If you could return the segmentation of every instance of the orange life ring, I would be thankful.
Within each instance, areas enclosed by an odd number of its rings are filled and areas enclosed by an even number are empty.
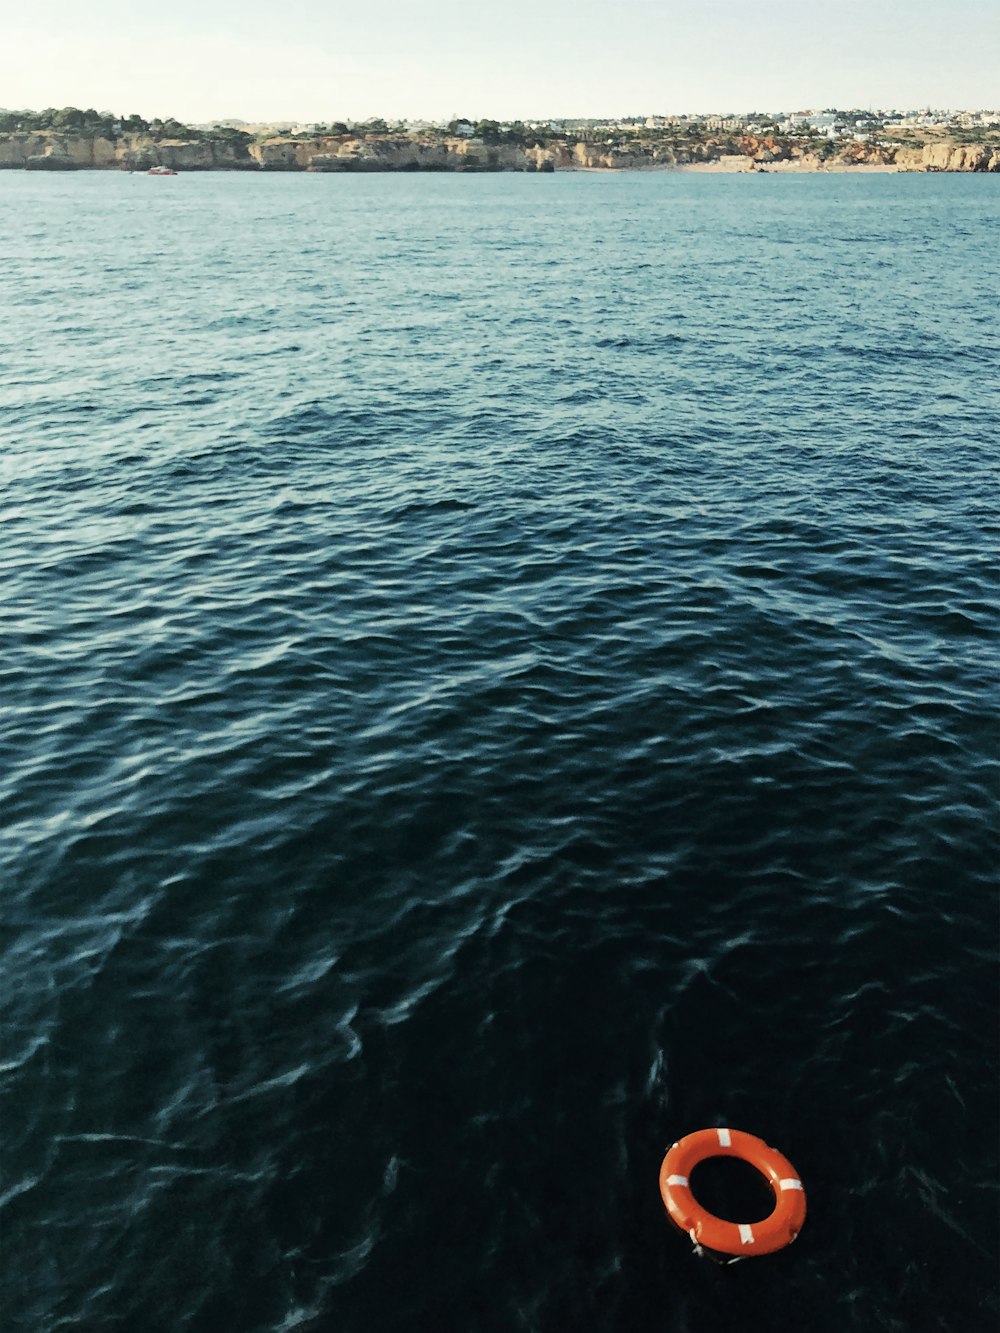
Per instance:
[[[721,1254],[741,1257],[773,1253],[790,1244],[800,1232],[806,1216],[806,1203],[802,1182],[787,1159],[759,1138],[739,1130],[707,1129],[690,1134],[673,1144],[663,1160],[659,1178],[661,1195],[670,1219],[698,1245]],[[710,1213],[696,1201],[689,1184],[690,1173],[698,1164],[712,1157],[735,1157],[754,1167],[767,1179],[775,1195],[775,1209],[762,1221],[751,1224],[728,1222]]]

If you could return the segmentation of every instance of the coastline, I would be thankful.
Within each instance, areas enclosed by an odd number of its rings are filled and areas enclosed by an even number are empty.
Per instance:
[[[962,143],[951,140],[915,145],[851,141],[837,147],[769,139],[713,140],[700,143],[665,141],[649,143],[553,139],[546,142],[493,144],[469,137],[430,138],[413,135],[359,135],[272,136],[254,140],[204,137],[166,138],[148,134],[105,136],[38,131],[0,134],[0,169],[58,172],[81,170],[144,172],[157,168],[180,172],[219,171],[340,173],[361,172],[449,172],[680,171],[705,174],[830,173],[967,172],[1000,173],[1000,143]]]
[[[681,164],[669,169],[687,173],[704,174],[852,174],[857,175],[880,174],[904,174],[913,170],[893,163],[854,163],[834,162],[824,163],[790,160],[761,164],[752,162],[747,166],[719,161],[701,163]]]

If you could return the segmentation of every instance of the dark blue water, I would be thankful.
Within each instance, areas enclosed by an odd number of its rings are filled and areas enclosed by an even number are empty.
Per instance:
[[[182,177],[1,175],[1,694],[5,1328],[181,1333],[460,1331],[980,1330],[997,1317],[996,511],[1000,180],[986,177]],[[723,1270],[697,1258],[664,1218],[656,1177],[667,1144],[711,1124],[749,1129],[784,1150],[805,1180],[811,1214],[786,1253]]]

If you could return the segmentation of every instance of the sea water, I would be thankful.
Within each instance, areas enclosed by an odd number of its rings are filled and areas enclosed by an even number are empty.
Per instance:
[[[1,175],[0,763],[3,1022],[3,1307],[7,1329],[174,1333],[577,1331],[977,1330],[997,1314],[996,837],[998,326],[1000,179],[985,176],[598,174],[471,176]],[[806,1184],[810,1217],[791,1250],[723,1271],[700,1259],[666,1221],[656,1183],[663,1150],[683,1133],[718,1124],[758,1133],[789,1156]]]

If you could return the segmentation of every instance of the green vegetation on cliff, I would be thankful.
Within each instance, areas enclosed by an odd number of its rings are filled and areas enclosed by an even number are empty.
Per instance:
[[[209,129],[195,129],[173,118],[147,120],[139,114],[119,115],[106,111],[100,112],[93,108],[62,107],[45,109],[40,112],[25,110],[0,112],[0,133],[55,133],[114,140],[126,135],[147,134],[156,139],[176,139],[190,141],[216,140],[251,142],[253,137],[241,130],[217,125]]]

